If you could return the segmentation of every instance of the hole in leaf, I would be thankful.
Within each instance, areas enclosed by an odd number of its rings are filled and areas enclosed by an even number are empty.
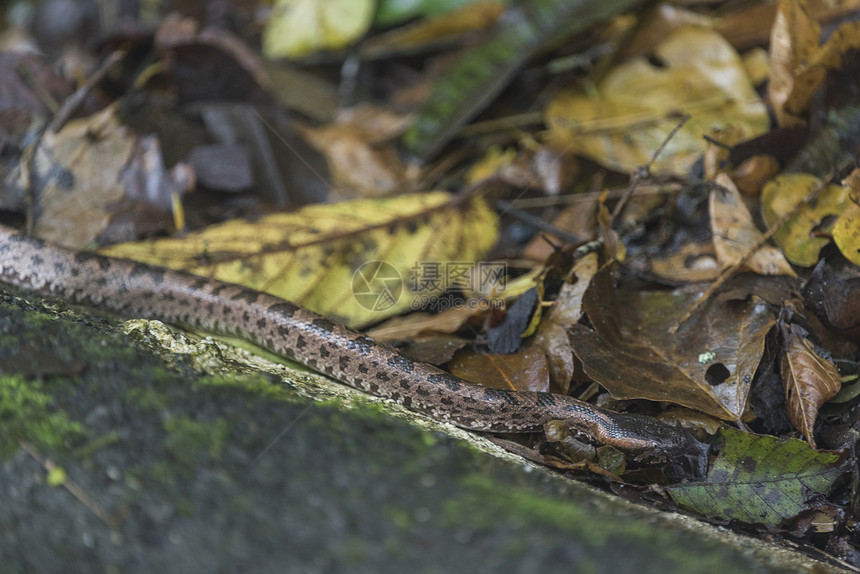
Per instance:
[[[722,384],[731,374],[727,367],[721,363],[715,363],[708,368],[705,374],[706,381],[712,386],[716,386]]]
[[[667,66],[666,61],[656,55],[652,54],[647,57],[647,61],[655,68],[666,68]]]

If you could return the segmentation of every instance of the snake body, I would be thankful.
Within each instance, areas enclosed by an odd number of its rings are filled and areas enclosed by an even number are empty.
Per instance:
[[[236,335],[362,391],[400,403],[409,409],[469,430],[513,433],[541,431],[547,421],[562,420],[576,436],[596,444],[613,446],[641,461],[662,462],[679,455],[698,460],[693,466],[700,465],[704,446],[683,429],[665,424],[655,418],[601,409],[571,397],[552,393],[505,390],[484,387],[456,377],[432,365],[413,361],[390,347],[285,300],[248,288],[181,272],[59,247],[24,235],[11,228],[0,226],[0,282],[74,303],[102,307],[125,316],[157,319],[217,333]]]

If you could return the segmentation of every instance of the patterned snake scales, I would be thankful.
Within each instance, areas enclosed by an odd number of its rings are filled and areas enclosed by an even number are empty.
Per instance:
[[[657,463],[683,456],[699,468],[706,448],[687,432],[649,417],[603,410],[568,396],[541,392],[516,391],[487,388],[460,379],[433,366],[408,359],[394,349],[282,299],[244,287],[176,271],[59,247],[28,237],[11,228],[0,226],[0,282],[74,303],[105,308],[126,316],[151,318],[225,334],[236,335],[368,393],[396,401],[409,409],[469,430],[513,433],[541,431],[547,421],[562,420],[577,437],[601,445],[610,445],[641,461]]]

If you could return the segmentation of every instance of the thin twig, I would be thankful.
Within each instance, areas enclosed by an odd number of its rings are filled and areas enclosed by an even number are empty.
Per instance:
[[[27,190],[26,197],[28,204],[26,216],[25,230],[29,235],[33,231],[35,224],[37,201],[37,194],[36,183],[39,179],[36,159],[46,132],[57,133],[66,123],[73,114],[81,107],[87,96],[105,76],[125,55],[125,51],[119,50],[110,54],[102,64],[75,93],[68,97],[46,127],[38,132],[29,148],[29,153],[24,155],[22,169],[27,175]]]
[[[82,86],[73,94],[65,100],[57,113],[48,125],[45,131],[52,132],[58,132],[75,112],[80,108],[86,98],[92,91],[103,79],[106,75],[125,55],[125,51],[118,50],[111,53],[99,67],[93,72]]]
[[[110,513],[97,502],[93,499],[77,484],[64,474],[62,484],[71,494],[109,527],[115,530],[119,529],[120,525],[120,519],[116,516]],[[41,455],[31,444],[21,438],[18,443],[30,456],[42,465],[44,469],[50,473],[56,471],[59,467],[49,459]]]
[[[635,171],[627,188],[624,194],[615,207],[611,215],[610,222],[611,226],[622,212],[631,197],[642,181],[650,177],[651,173],[651,168],[670,141],[691,118],[691,114],[686,114],[680,118],[678,123],[666,137],[647,163],[643,166],[639,166]]]
[[[529,225],[565,241],[569,243],[575,244],[583,242],[583,238],[565,231],[557,227],[537,216],[516,207],[510,202],[496,198],[492,203],[499,210]]]

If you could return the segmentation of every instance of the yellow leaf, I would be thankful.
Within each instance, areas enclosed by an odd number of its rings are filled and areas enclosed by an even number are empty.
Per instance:
[[[103,250],[105,254],[188,271],[206,277],[212,277],[266,291],[360,328],[408,310],[441,291],[453,277],[445,277],[445,273],[456,264],[458,273],[486,254],[497,239],[497,220],[495,214],[482,199],[456,205],[444,191],[382,199],[311,205],[294,212],[273,214],[254,221],[230,221],[180,239],[166,239],[143,243],[114,245]],[[426,272],[439,272],[438,282],[427,282]]]
[[[844,211],[839,217],[834,226],[832,233],[834,241],[841,253],[850,261],[855,265],[860,266],[860,206],[852,202],[848,204]]]
[[[299,58],[321,50],[333,50],[345,48],[359,38],[369,29],[375,9],[375,0],[326,0],[322,2],[315,0],[276,0],[263,34],[263,52],[267,58]]]
[[[820,192],[815,202],[804,206],[774,234],[773,238],[791,263],[801,266],[811,266],[817,263],[820,249],[830,241],[826,238],[813,236],[812,231],[819,227],[825,218],[842,213],[848,196],[848,189],[832,183]],[[769,227],[791,211],[822,183],[819,178],[808,174],[784,174],[766,184],[762,192],[762,213],[765,224]]]
[[[704,135],[731,123],[748,138],[767,132],[769,125],[767,113],[749,80],[742,61],[733,48],[716,32],[702,28],[689,27],[678,30],[656,49],[655,56],[663,63],[659,68],[641,56],[610,71],[597,87],[596,97],[590,98],[581,92],[561,92],[546,107],[545,118],[550,130],[549,138],[559,145],[568,145],[575,151],[613,169],[626,172],[647,163],[666,137],[677,126],[679,114],[688,113],[693,116],[680,132],[674,136],[654,165],[654,171],[684,175],[705,149]]]

